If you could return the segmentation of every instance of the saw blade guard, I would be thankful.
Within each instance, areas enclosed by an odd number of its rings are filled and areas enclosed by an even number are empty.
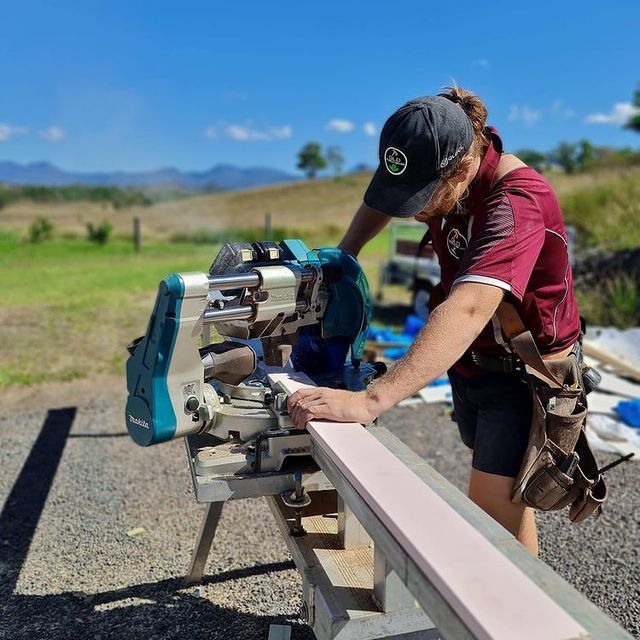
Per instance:
[[[309,257],[321,265],[324,282],[330,290],[330,300],[323,318],[321,327],[303,327],[300,331],[299,340],[292,353],[291,360],[295,369],[310,374],[331,372],[343,367],[348,357],[353,361],[360,361],[365,344],[372,313],[372,307],[367,279],[358,261],[351,255],[337,248],[321,248],[309,252]]]

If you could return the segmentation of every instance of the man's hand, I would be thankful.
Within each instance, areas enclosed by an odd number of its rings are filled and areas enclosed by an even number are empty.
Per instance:
[[[321,387],[316,387],[298,390],[288,398],[288,409],[295,426],[300,429],[304,429],[309,421],[316,419],[329,420],[339,422],[357,422],[365,424],[370,422],[377,417],[373,411],[372,403],[365,392],[352,392]]]

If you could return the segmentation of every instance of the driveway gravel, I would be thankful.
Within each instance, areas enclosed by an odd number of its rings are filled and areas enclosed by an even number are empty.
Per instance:
[[[195,503],[182,440],[142,450],[123,433],[123,398],[118,394],[96,392],[67,408],[63,387],[57,397],[27,404],[29,411],[5,410],[0,416],[0,638],[191,639],[267,638],[270,623],[293,625],[293,639],[313,638],[311,630],[296,617],[300,606],[300,581],[264,500],[258,498],[226,504],[199,593],[181,587],[204,507]],[[640,636],[640,573],[637,548],[640,537],[640,466],[629,462],[608,474],[611,498],[604,516],[578,526],[571,524],[565,514],[544,514],[539,518],[542,559],[631,632]],[[465,486],[470,456],[458,439],[456,427],[438,405],[390,410],[380,421],[462,490]],[[602,465],[613,458],[601,454]]]

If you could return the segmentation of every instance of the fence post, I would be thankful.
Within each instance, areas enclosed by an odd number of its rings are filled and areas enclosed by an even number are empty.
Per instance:
[[[133,219],[133,230],[134,244],[134,248],[136,252],[141,252],[141,229],[140,218],[136,216]]]

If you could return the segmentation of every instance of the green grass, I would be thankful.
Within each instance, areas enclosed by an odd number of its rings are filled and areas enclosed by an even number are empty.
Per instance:
[[[32,384],[50,380],[71,380],[100,373],[123,373],[127,342],[145,332],[159,281],[173,271],[207,271],[224,240],[252,240],[264,237],[261,227],[266,210],[272,213],[275,239],[300,236],[311,247],[336,245],[356,209],[371,176],[363,174],[339,181],[321,180],[189,198],[123,212],[92,203],[15,203],[2,210],[3,227],[0,231],[0,327],[0,386]],[[577,176],[548,176],[560,196],[566,222],[578,228],[578,245],[613,250],[640,245],[640,170],[630,168],[622,173],[581,174]],[[638,292],[624,283],[615,283],[597,292],[579,292],[581,306],[593,322],[629,323],[638,311]],[[389,236],[386,231],[369,243],[360,257],[373,293],[377,290],[380,262],[387,259]],[[104,247],[86,240],[86,222],[107,216],[114,225],[114,235]],[[25,242],[29,225],[40,215],[51,220],[54,226],[53,240],[35,244]],[[143,252],[135,254],[130,238],[132,214],[143,219]]]
[[[0,314],[3,330],[0,334],[0,387],[31,384],[54,380],[65,381],[88,377],[97,373],[123,374],[127,343],[145,332],[160,280],[171,272],[206,271],[217,254],[220,244],[184,243],[157,243],[145,245],[141,254],[135,253],[130,242],[116,239],[102,246],[83,240],[66,239],[34,244],[19,241],[13,234],[2,233],[0,237],[0,288],[4,294]],[[386,233],[369,246],[363,256],[363,264],[377,267],[381,251],[386,252]],[[336,245],[338,229],[332,229],[329,237],[316,237],[317,243],[301,235],[311,246]]]
[[[565,222],[576,227],[578,234],[578,246],[583,247],[596,247],[603,250],[617,250],[631,248],[640,245],[640,182],[640,172],[630,172],[611,179],[606,182],[580,188],[565,194],[560,198]]]
[[[618,275],[607,280],[599,287],[576,287],[575,291],[578,304],[581,313],[586,319],[589,325],[610,326],[610,325],[622,328],[637,326],[640,321],[640,286],[633,278],[627,275]]]
[[[129,243],[116,242],[101,246],[85,241],[58,241],[34,245],[0,240],[0,283],[3,293],[3,304],[0,313],[3,329],[0,339],[0,386],[37,383],[49,380],[71,380],[99,373],[121,372],[126,355],[125,346],[130,340],[144,332],[159,281],[171,271],[207,270],[216,252],[215,248],[206,246],[157,244],[147,246],[141,254],[135,254]]]

